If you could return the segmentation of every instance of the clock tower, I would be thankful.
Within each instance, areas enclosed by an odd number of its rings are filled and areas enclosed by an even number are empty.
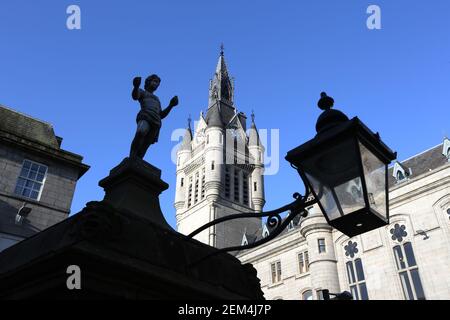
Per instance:
[[[188,234],[207,223],[218,218],[233,214],[247,212],[261,212],[265,203],[263,173],[264,169],[263,160],[264,148],[261,143],[252,113],[251,127],[247,130],[247,116],[242,112],[238,112],[234,103],[234,84],[228,72],[222,47],[214,76],[209,85],[209,101],[206,115],[201,112],[197,126],[193,130],[189,121],[182,143],[177,151],[175,207],[178,231],[184,234]],[[262,223],[260,219],[250,218],[231,221],[219,224],[208,229],[199,234],[195,238],[200,241],[218,248],[240,245],[244,233],[248,235],[256,234]]]

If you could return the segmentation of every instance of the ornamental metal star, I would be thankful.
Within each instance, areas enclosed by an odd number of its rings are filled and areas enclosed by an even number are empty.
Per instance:
[[[347,245],[344,248],[346,252],[345,251],[345,255],[348,257],[349,255],[352,259],[354,257],[357,252],[358,254],[357,243],[355,242],[349,241]]]
[[[407,234],[405,225],[394,224],[394,228],[391,229],[390,232],[392,235],[392,240],[397,240],[398,242],[402,242],[403,238],[407,236]]]

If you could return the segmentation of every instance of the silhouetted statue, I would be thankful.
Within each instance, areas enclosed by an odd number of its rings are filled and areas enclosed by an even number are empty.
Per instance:
[[[133,80],[133,85],[132,98],[140,102],[141,109],[137,116],[137,130],[131,146],[130,154],[130,158],[138,158],[143,159],[149,146],[157,142],[161,125],[161,119],[164,119],[170,112],[172,108],[178,104],[178,97],[174,95],[166,109],[162,110],[160,100],[154,93],[160,85],[161,79],[156,75],[154,74],[145,79],[144,90],[140,89],[141,77],[135,77]]]

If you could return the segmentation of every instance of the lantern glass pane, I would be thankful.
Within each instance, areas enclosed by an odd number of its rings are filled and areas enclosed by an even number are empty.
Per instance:
[[[318,180],[310,174],[306,173],[307,178],[309,181],[315,193],[316,193],[317,199],[321,204],[324,210],[326,215],[328,216],[329,220],[333,220],[340,217],[341,215],[332,192],[329,187],[323,184]]]
[[[340,185],[335,187],[335,191],[344,215],[354,212],[365,207],[365,203],[363,195],[363,191],[360,177],[357,177]]]
[[[369,203],[369,206],[378,213],[385,218],[387,218],[386,205],[387,207],[386,182],[386,164],[384,163],[376,156],[363,145],[364,144],[359,143],[363,168],[367,190]]]

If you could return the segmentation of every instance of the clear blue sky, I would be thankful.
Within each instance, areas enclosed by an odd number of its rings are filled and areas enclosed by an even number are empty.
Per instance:
[[[135,131],[135,117],[139,107],[130,97],[132,77],[158,73],[163,80],[157,93],[164,105],[177,93],[181,103],[163,123],[159,144],[150,148],[145,159],[163,170],[163,180],[170,184],[170,189],[161,196],[162,207],[168,221],[173,225],[175,221],[173,208],[175,167],[170,160],[170,153],[175,143],[169,139],[173,130],[185,126],[188,113],[197,119],[200,111],[207,108],[208,83],[214,71],[221,41],[225,44],[225,54],[230,72],[236,79],[236,103],[239,109],[248,114],[254,108],[258,128],[280,129],[280,169],[278,174],[266,177],[266,209],[272,209],[291,201],[291,193],[301,190],[299,177],[284,161],[285,152],[314,136],[314,125],[319,112],[316,105],[320,92],[324,90],[336,99],[336,107],[352,117],[358,115],[372,130],[380,132],[383,139],[404,159],[440,143],[445,134],[450,135],[450,2],[446,0],[425,0],[367,1],[361,0],[297,1],[135,1],[15,1],[0,2],[0,103],[52,123],[56,134],[64,138],[63,148],[83,155],[91,168],[78,184],[72,208],[73,213],[78,212],[87,201],[103,199],[103,190],[96,184],[128,154],[130,143]],[[81,6],[82,29],[69,31],[66,27],[66,8],[72,4]],[[380,5],[382,15],[382,30],[368,30],[366,26],[367,8],[371,4]]]

